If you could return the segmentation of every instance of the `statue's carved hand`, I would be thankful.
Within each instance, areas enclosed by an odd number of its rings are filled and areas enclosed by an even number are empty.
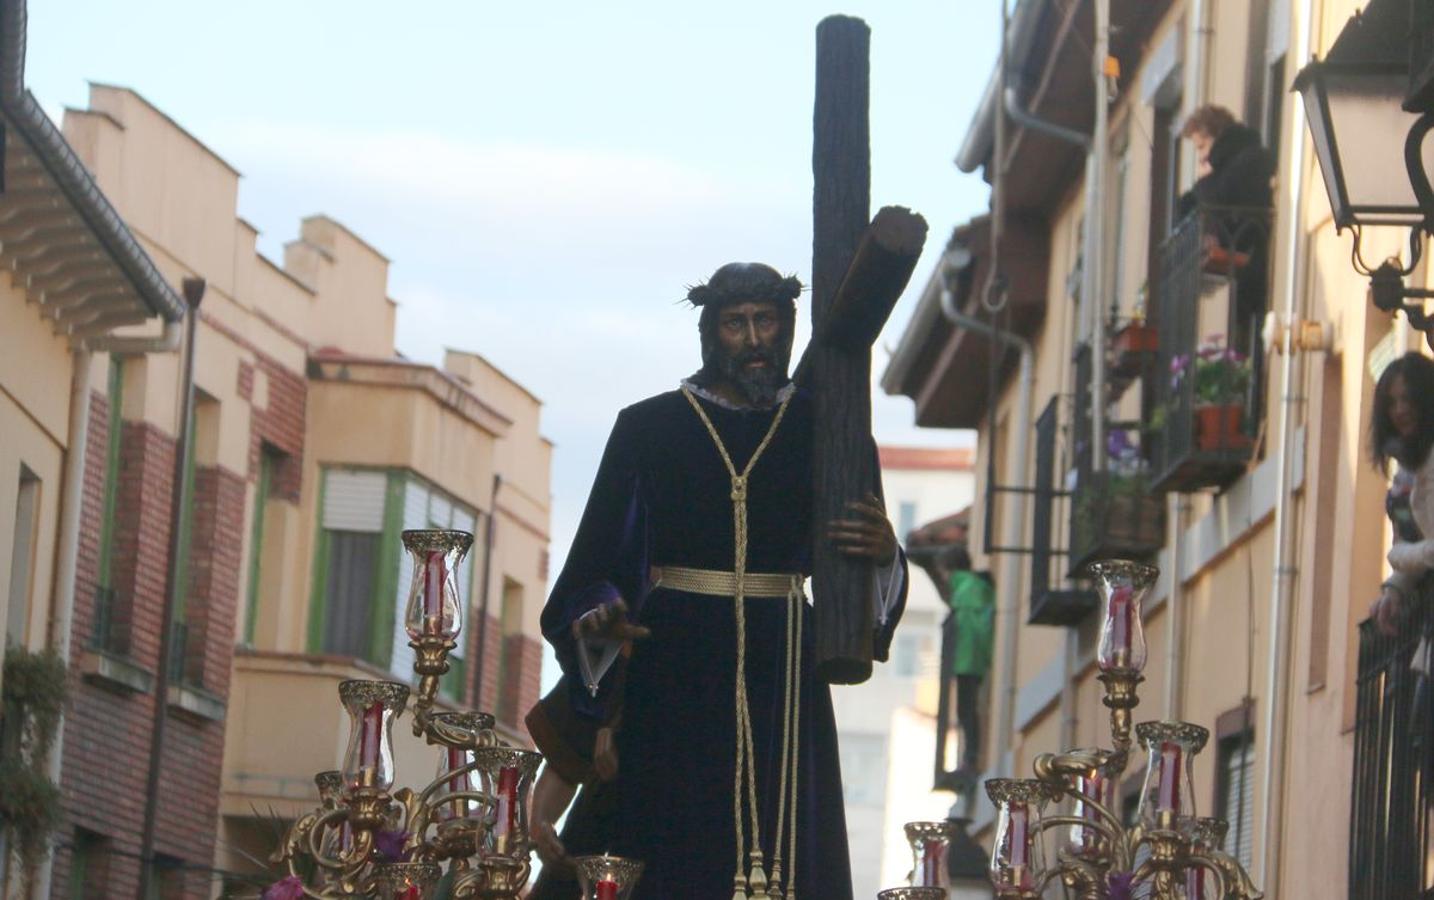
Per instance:
[[[835,519],[828,523],[828,537],[843,555],[868,559],[880,566],[888,566],[896,559],[897,541],[892,526],[876,496],[869,493],[865,499],[848,503],[849,518]]]
[[[573,634],[576,639],[597,639],[615,641],[642,640],[650,635],[649,629],[631,622],[627,617],[627,606],[623,600],[618,599],[609,603],[604,603],[580,617],[573,624]]]

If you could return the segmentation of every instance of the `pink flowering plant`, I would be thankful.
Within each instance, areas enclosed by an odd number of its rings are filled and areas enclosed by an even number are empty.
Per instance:
[[[1223,335],[1215,335],[1206,339],[1194,355],[1183,354],[1172,357],[1170,365],[1172,390],[1178,390],[1187,376],[1192,378],[1192,392],[1195,405],[1226,405],[1243,402],[1252,377],[1252,366],[1248,357],[1227,346]]]

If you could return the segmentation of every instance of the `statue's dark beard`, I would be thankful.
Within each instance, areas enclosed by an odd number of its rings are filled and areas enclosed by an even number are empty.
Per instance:
[[[731,357],[719,351],[719,363],[722,375],[734,384],[752,406],[767,407],[776,404],[778,392],[788,383],[787,371],[790,354],[790,348],[778,348],[771,350],[749,350]],[[746,368],[747,363],[760,359],[768,363],[764,369],[752,370]]]

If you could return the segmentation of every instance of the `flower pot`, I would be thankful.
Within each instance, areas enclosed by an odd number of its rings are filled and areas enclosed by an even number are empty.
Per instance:
[[[1244,411],[1243,405],[1237,403],[1197,405],[1194,409],[1196,445],[1200,450],[1212,451],[1244,449],[1250,447],[1251,439],[1240,430]]]
[[[1117,354],[1152,352],[1158,349],[1158,335],[1154,327],[1142,322],[1131,322],[1119,330],[1114,337],[1113,346]]]
[[[1130,323],[1118,331],[1112,339],[1112,374],[1118,377],[1133,379],[1141,374],[1147,360],[1151,358],[1158,347],[1158,335],[1154,327],[1144,323]]]

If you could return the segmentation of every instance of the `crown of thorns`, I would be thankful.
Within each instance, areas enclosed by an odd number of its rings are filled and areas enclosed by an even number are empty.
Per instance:
[[[721,267],[704,283],[689,287],[686,298],[694,307],[718,307],[734,303],[751,302],[793,302],[802,292],[803,284],[795,275],[783,276],[775,269],[762,263],[730,263]]]

